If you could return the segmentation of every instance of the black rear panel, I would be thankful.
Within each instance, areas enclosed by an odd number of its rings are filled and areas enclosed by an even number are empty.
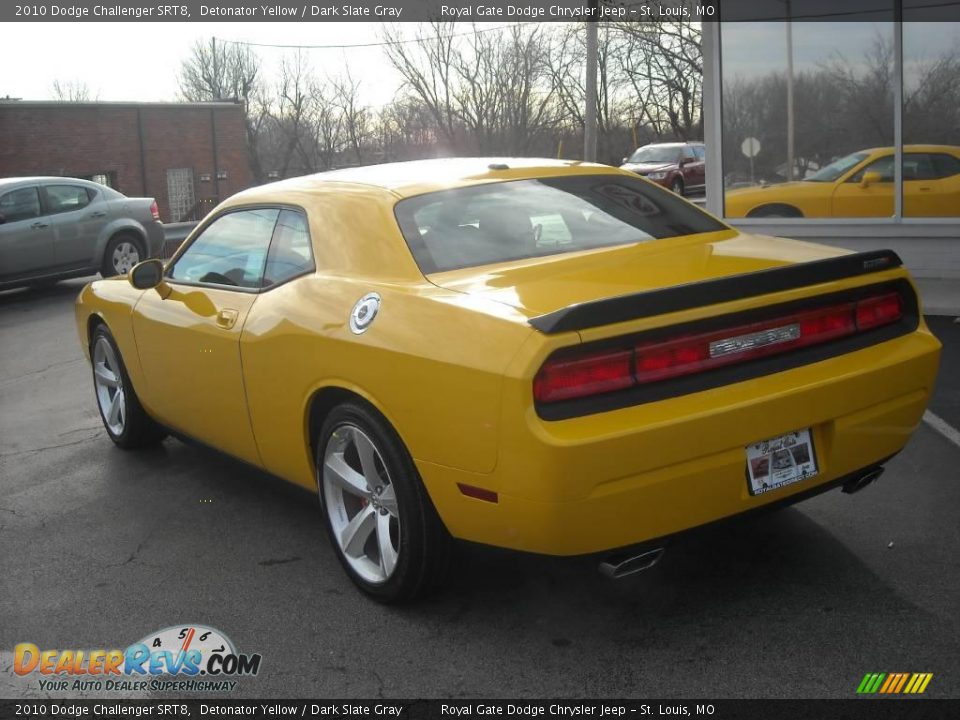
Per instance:
[[[636,386],[615,392],[550,403],[538,403],[535,407],[540,418],[547,420],[560,420],[637,405],[715,388],[791,369],[848,353],[913,332],[919,325],[918,299],[910,283],[904,279],[892,281],[775,305],[734,313],[576,346],[576,350],[628,349],[639,343],[722,329],[771,319],[797,312],[853,301],[884,293],[897,292],[902,300],[903,315],[898,322],[824,343],[705,371],[695,374]],[[567,352],[570,347],[556,352]]]

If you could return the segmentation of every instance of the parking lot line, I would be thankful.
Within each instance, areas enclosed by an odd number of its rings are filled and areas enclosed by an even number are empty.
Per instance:
[[[953,427],[943,419],[928,410],[923,414],[923,421],[960,449],[960,431]]]

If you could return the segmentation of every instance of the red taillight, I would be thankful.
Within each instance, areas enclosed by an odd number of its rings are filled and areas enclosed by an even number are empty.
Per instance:
[[[534,396],[540,402],[552,402],[608,392],[629,387],[634,384],[631,366],[633,353],[628,350],[594,354],[566,359],[560,358],[548,361],[539,371],[534,381]]]
[[[154,220],[160,220],[160,217],[158,205],[156,201],[153,201],[150,207],[150,211],[152,216]]]
[[[896,292],[883,295],[789,314],[763,321],[678,337],[639,343],[631,350],[607,350],[586,354],[558,355],[545,363],[534,380],[534,397],[538,402],[547,403],[594,395],[679,377],[827,342],[898,321],[902,316],[902,300]]]
[[[857,305],[856,318],[857,327],[860,331],[891,323],[900,319],[902,315],[902,305],[900,296],[896,293],[889,294],[860,301]]]

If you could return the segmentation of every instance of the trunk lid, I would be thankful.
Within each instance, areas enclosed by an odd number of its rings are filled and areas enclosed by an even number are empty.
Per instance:
[[[776,268],[797,263],[808,262],[850,254],[845,250],[798,241],[750,235],[730,230],[696,236],[661,240],[594,251],[543,256],[527,260],[431,274],[429,280],[442,288],[503,303],[519,311],[529,318],[554,312],[574,305]]]

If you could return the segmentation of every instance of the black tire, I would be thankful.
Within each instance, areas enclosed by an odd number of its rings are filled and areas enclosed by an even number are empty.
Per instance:
[[[779,204],[772,204],[758,207],[750,211],[746,216],[752,218],[792,218],[803,217],[803,213],[797,208],[791,205]]]
[[[681,196],[681,197],[685,195],[685,188],[684,181],[679,176],[672,181],[671,186],[671,190],[675,193]]]
[[[167,434],[164,428],[155,422],[146,412],[141,405],[125,368],[122,357],[115,341],[106,325],[100,323],[91,335],[90,352],[96,402],[105,430],[112,441],[119,447],[125,449],[135,449],[160,443]],[[120,378],[119,390],[123,392],[123,414],[122,427],[118,430],[115,423],[111,423],[105,413],[98,385],[97,345],[101,342],[107,343],[112,351]]]
[[[122,232],[113,236],[107,243],[101,263],[100,273],[104,278],[126,273],[134,265],[143,260],[147,259],[142,240],[130,232]],[[120,258],[115,257],[119,248],[122,252]]]
[[[377,601],[388,604],[410,602],[423,597],[437,587],[448,565],[452,540],[433,506],[409,453],[392,427],[375,409],[360,401],[350,401],[335,407],[328,415],[320,430],[316,445],[318,494],[328,536],[338,559],[349,577],[360,590]],[[326,453],[336,431],[341,438],[344,431],[352,432],[358,428],[372,443],[388,478],[387,484],[394,487],[397,507],[397,543],[396,564],[384,581],[373,582],[361,576],[348,560],[334,529],[325,489],[324,472]],[[372,509],[375,521],[378,513],[375,502]],[[367,509],[365,504],[355,515]],[[379,514],[388,515],[381,508]]]

